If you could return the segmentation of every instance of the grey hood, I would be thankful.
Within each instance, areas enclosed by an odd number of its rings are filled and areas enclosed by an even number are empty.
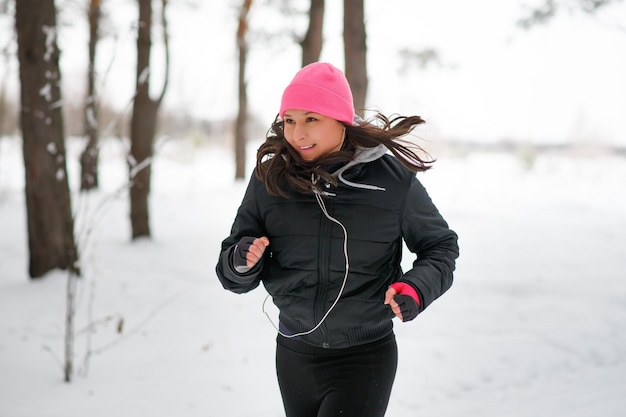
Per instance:
[[[364,148],[360,147],[356,149],[354,159],[333,173],[331,175],[346,185],[356,188],[383,191],[386,189],[373,185],[356,183],[348,180],[343,177],[343,173],[354,166],[374,161],[380,158],[387,153],[387,148],[381,144],[373,148]]]

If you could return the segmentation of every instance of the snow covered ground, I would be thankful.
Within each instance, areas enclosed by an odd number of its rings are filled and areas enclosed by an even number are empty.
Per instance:
[[[155,161],[151,202],[153,240],[131,243],[126,192],[118,192],[127,174],[122,143],[106,141],[101,154],[101,190],[84,197],[73,193],[77,216],[77,236],[87,239],[82,255],[83,278],[79,287],[75,350],[76,372],[73,382],[64,383],[62,367],[65,306],[66,274],[58,270],[38,281],[29,281],[21,144],[17,139],[1,138],[0,143],[0,417],[260,416],[283,416],[273,363],[275,331],[260,309],[266,293],[261,288],[242,296],[223,291],[214,272],[220,242],[227,234],[246,182],[234,182],[230,154],[223,150],[172,141],[163,144]],[[454,287],[412,323],[396,324],[401,361],[387,416],[466,417],[622,417],[626,409],[626,165],[624,157],[540,154],[529,168],[528,160],[512,154],[471,153],[463,155],[442,153],[433,171],[419,175],[442,213],[460,236],[461,252]],[[77,189],[76,156],[81,144],[69,142],[71,188]]]

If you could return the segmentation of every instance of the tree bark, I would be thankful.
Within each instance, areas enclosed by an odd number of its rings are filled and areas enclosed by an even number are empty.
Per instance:
[[[151,236],[149,220],[149,213],[148,198],[150,190],[151,166],[149,162],[153,155],[153,141],[156,128],[156,107],[149,96],[150,82],[150,63],[152,16],[152,0],[139,0],[139,15],[137,39],[137,56],[136,93],[133,105],[133,113],[131,123],[131,156],[129,180],[131,181],[130,194],[132,238],[147,237]],[[136,169],[139,165],[142,169]]]
[[[246,36],[248,29],[248,23],[247,18],[252,4],[252,0],[245,0],[240,10],[238,27],[236,37],[238,52],[238,112],[235,124],[235,179],[243,179],[245,175],[246,149],[247,137],[248,108],[247,89],[245,78],[245,73],[247,61],[248,47]]]
[[[97,100],[95,84],[96,80],[95,65],[96,49],[99,38],[99,27],[101,0],[90,0],[89,4],[88,17],[90,31],[88,50],[89,54],[87,95],[84,112],[84,118],[85,132],[87,139],[86,145],[80,157],[81,169],[81,190],[85,191],[98,188],[98,156],[99,152],[98,139],[98,117]]]
[[[74,234],[74,227],[67,174],[60,85],[59,52],[56,39],[56,24],[54,0],[27,1],[19,0],[15,7],[21,89],[21,122],[25,171],[25,190],[28,222],[29,272],[31,278],[37,278],[54,269],[67,269],[78,275],[79,271],[77,263],[78,257]]]
[[[355,109],[360,116],[363,116],[368,87],[367,66],[366,57],[367,53],[365,21],[364,20],[364,0],[344,0],[344,41],[345,71],[346,77],[352,89]]]
[[[151,236],[149,217],[149,199],[151,176],[151,166],[153,155],[153,144],[156,131],[158,111],[168,86],[170,62],[169,58],[169,37],[167,27],[166,10],[167,0],[162,0],[161,21],[164,33],[165,57],[165,77],[160,96],[154,101],[150,96],[150,66],[152,18],[152,0],[139,0],[139,19],[137,39],[137,58],[136,93],[133,105],[133,111],[131,123],[131,152],[129,164],[130,196],[132,239]]]
[[[325,0],[311,0],[309,15],[309,24],[307,32],[301,43],[302,51],[302,67],[303,67],[311,63],[319,61],[323,44],[323,24],[325,8]]]

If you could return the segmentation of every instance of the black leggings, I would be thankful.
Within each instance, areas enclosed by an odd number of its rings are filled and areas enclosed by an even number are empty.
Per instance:
[[[369,344],[343,349],[326,349],[313,347],[298,341],[278,336],[276,356],[278,380],[287,417],[328,417],[332,416],[353,417],[381,417],[385,414],[397,368],[397,347],[395,337],[392,333],[383,339]]]

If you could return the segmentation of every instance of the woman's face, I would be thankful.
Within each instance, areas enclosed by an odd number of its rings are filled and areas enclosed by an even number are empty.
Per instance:
[[[341,147],[344,139],[345,132],[345,128],[341,122],[314,112],[296,109],[286,110],[283,116],[284,124],[284,134],[287,141],[301,156],[305,161],[312,161],[332,152],[338,151]]]

